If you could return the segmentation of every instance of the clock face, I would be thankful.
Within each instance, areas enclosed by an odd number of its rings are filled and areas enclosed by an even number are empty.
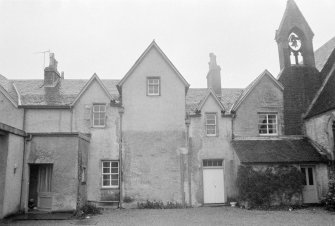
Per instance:
[[[297,51],[301,48],[302,44],[301,40],[297,34],[293,33],[291,33],[288,39],[290,48],[295,51]]]

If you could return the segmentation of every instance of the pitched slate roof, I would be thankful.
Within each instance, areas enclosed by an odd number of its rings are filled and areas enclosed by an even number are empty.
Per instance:
[[[335,37],[334,37],[331,39],[315,51],[315,62],[316,68],[320,71],[321,71],[328,60],[328,59],[335,47]]]
[[[43,105],[54,106],[68,106],[75,100],[77,96],[88,81],[89,80],[73,79],[66,79],[62,80],[58,86],[53,88],[47,88],[43,86],[43,80],[42,79],[38,80],[13,80],[21,96],[22,105],[43,106]],[[101,80],[110,94],[116,99],[118,98],[118,92],[116,88],[116,84],[120,81],[118,80]]]
[[[9,80],[5,77],[0,74],[0,85],[5,91],[9,96],[12,102],[13,100],[14,104],[17,104],[18,97],[16,91],[15,92],[15,87],[13,86],[13,82]]]
[[[191,114],[194,113],[199,106],[201,102],[206,96],[208,93],[208,89],[206,88],[190,88],[187,93],[186,100],[186,111]],[[220,90],[222,90],[222,96],[220,101],[225,109],[230,109],[231,107],[235,102],[241,94],[243,91],[243,89],[235,88],[225,88]]]
[[[321,73],[324,78],[325,76],[325,78],[322,85],[311,104],[307,112],[306,113],[306,118],[312,117],[319,114],[326,112],[330,110],[335,109],[335,49],[334,49],[330,56]]]
[[[242,163],[297,163],[318,162],[322,162],[326,160],[312,145],[305,137],[301,139],[279,139],[257,140],[233,140],[232,145],[236,152],[238,157]]]

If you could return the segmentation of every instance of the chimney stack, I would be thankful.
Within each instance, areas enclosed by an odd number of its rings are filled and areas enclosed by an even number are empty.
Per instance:
[[[207,88],[212,88],[216,95],[217,95],[220,99],[222,94],[221,89],[221,77],[220,73],[221,69],[219,65],[218,67],[216,60],[216,57],[214,53],[210,53],[209,55],[210,59],[209,66],[209,71],[207,75]]]
[[[58,62],[55,58],[55,57],[54,53],[50,53],[49,56],[50,57],[49,66],[44,69],[44,86],[47,87],[55,87],[58,83],[60,79],[60,75],[57,69]]]

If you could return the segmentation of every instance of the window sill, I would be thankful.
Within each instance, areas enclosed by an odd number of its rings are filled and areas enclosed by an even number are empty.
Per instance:
[[[101,187],[100,190],[119,190],[119,187]]]
[[[107,127],[105,126],[93,126],[90,128],[99,129],[103,129]]]
[[[269,136],[273,137],[276,136],[280,136],[277,134],[260,134],[258,135],[263,137],[266,136],[264,137]]]

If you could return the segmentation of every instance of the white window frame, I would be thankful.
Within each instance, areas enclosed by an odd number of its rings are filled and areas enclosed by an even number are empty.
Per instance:
[[[222,159],[203,159],[202,162],[202,167],[205,168],[223,168],[224,166],[224,160]],[[206,165],[205,163],[206,161]]]
[[[260,136],[277,136],[278,134],[278,114],[274,112],[269,112],[271,113],[258,113],[258,131]],[[271,116],[275,116],[275,123],[269,123],[269,118],[270,114]],[[260,116],[265,116],[266,118],[266,123],[264,123],[260,122]],[[274,133],[270,133],[270,130],[269,125],[273,125],[276,132]],[[265,126],[266,132],[267,133],[260,133],[261,127],[261,126]],[[264,130],[264,128],[261,129]]]
[[[102,177],[101,178],[102,182],[101,187],[104,188],[119,188],[120,170],[119,161],[117,160],[102,160],[101,165],[101,173]],[[109,183],[108,185],[104,185],[104,176],[109,176]],[[112,175],[117,175],[117,179],[112,179]],[[112,185],[112,181],[117,181],[117,185]],[[108,167],[104,167],[104,163],[109,163],[109,165]],[[113,163],[117,163],[117,167],[112,167]],[[117,169],[117,173],[113,172],[112,173],[112,169]],[[108,172],[104,172],[104,169],[109,169]]]
[[[160,96],[160,90],[161,84],[160,77],[147,77],[147,95],[150,96]],[[150,87],[154,87],[152,89],[152,92],[150,91]],[[155,87],[157,87],[157,92],[155,92]]]
[[[102,104],[96,103],[97,104],[93,104],[92,109],[92,127],[99,128],[104,128],[106,125],[106,112],[107,108],[106,104]],[[103,120],[104,120],[104,124],[102,126],[101,123],[102,118],[100,116],[101,112],[102,113],[104,113]],[[99,122],[99,123],[97,126],[95,123],[96,120],[100,121]],[[97,113],[99,116],[100,117],[96,119],[95,116]],[[101,107],[103,106],[104,107],[104,111],[101,111]],[[97,106],[99,106],[99,109],[97,110],[94,108]]]
[[[217,136],[217,114],[215,113],[207,112],[209,113],[205,113],[205,128],[206,136]],[[207,116],[209,116],[210,115],[214,115],[214,120],[215,120],[214,124],[210,123],[209,124],[207,120]],[[210,133],[208,133],[208,127],[210,126],[214,126],[214,134]]]

